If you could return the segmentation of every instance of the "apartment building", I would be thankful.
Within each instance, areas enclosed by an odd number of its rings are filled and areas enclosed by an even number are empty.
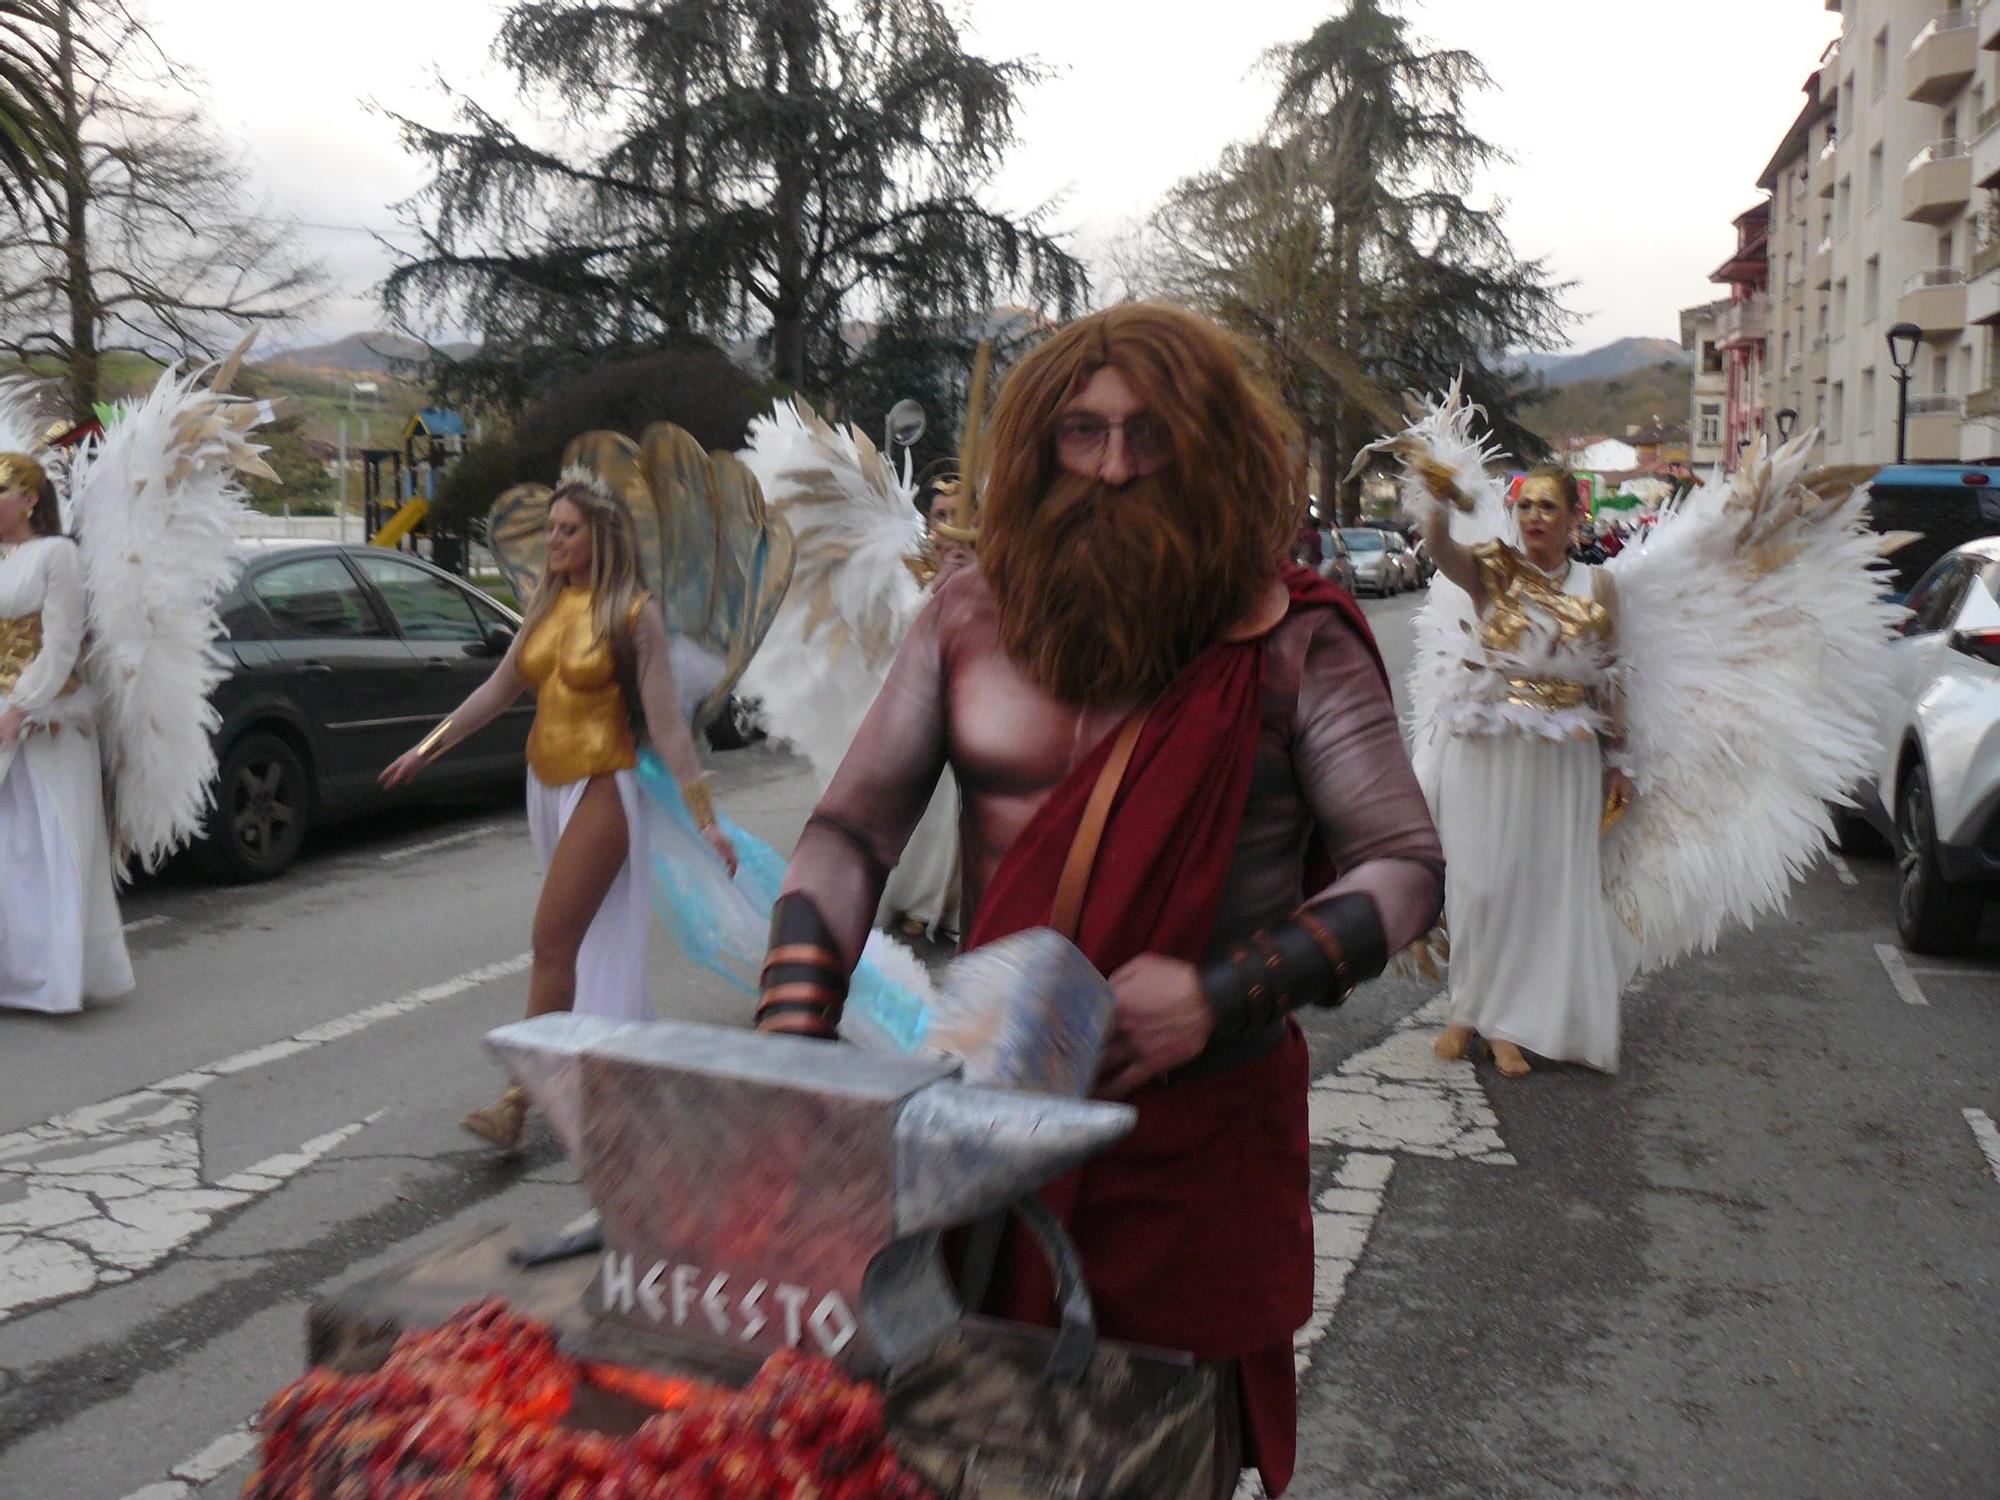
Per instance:
[[[1691,355],[1693,390],[1689,429],[1689,461],[1699,473],[1717,467],[1726,467],[1724,437],[1728,404],[1729,382],[1722,342],[1721,325],[1731,303],[1725,299],[1682,310],[1680,317],[1681,346]]]
[[[1731,468],[1746,437],[1778,434],[1783,412],[1822,428],[1824,463],[1880,463],[1896,453],[1898,370],[1887,336],[1893,326],[1912,323],[1922,335],[1909,362],[1906,449],[1910,459],[1983,459],[2000,453],[2000,0],[1955,7],[1932,0],[1823,0],[1842,16],[1843,32],[1809,79],[1803,106],[1758,180],[1766,192],[1762,305],[1744,259],[1753,249],[1739,217],[1737,250],[1712,278],[1731,287],[1731,312],[1717,325],[1732,389],[1725,406],[1723,463]],[[1734,385],[1735,362],[1748,363],[1759,316],[1763,322],[1755,395]],[[1699,377],[1691,417],[1699,437],[1704,396]]]

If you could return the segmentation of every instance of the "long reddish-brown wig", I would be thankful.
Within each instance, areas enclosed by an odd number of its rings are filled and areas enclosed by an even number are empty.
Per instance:
[[[1150,699],[1248,610],[1295,538],[1304,499],[1297,482],[1296,429],[1281,404],[1224,329],[1191,311],[1134,302],[1074,321],[1029,354],[1010,374],[995,406],[988,445],[992,465],[982,490],[979,562],[995,593],[1003,648],[1039,685],[1063,701],[1096,706]],[[1059,467],[1054,436],[1057,417],[1104,368],[1116,369],[1171,437],[1172,460],[1158,473],[1113,488]]]

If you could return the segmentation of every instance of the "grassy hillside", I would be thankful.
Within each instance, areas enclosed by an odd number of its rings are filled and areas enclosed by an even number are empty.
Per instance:
[[[240,393],[279,402],[279,422],[260,430],[259,440],[269,446],[267,460],[281,477],[279,485],[254,480],[248,486],[252,504],[273,514],[289,506],[295,514],[328,510],[336,487],[316,454],[316,445],[337,446],[340,420],[348,415],[352,372],[305,370],[280,363],[245,367],[234,387]],[[361,446],[360,416],[367,414],[369,446],[399,448],[408,419],[425,405],[421,390],[411,382],[384,375],[372,375],[378,393],[365,404],[357,397],[349,425],[349,451],[356,454]],[[104,396],[111,401],[149,390],[161,371],[157,363],[134,355],[111,355],[104,360]],[[24,371],[40,379],[56,379],[61,371],[51,362],[36,362]],[[23,372],[23,366],[0,362],[0,375]],[[359,467],[351,484],[351,499],[359,500]]]
[[[1693,371],[1685,359],[1662,361],[1628,374],[1583,380],[1549,389],[1544,399],[1522,413],[1525,424],[1559,447],[1570,437],[1596,435],[1624,438],[1629,427],[1684,426],[1689,422]]]

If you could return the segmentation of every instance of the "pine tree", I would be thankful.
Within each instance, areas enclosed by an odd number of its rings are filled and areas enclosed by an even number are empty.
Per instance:
[[[1525,458],[1546,448],[1518,417],[1537,387],[1506,364],[1505,351],[1557,340],[1569,319],[1546,264],[1514,254],[1498,208],[1469,201],[1479,171],[1505,157],[1465,122],[1466,98],[1490,81],[1476,56],[1461,50],[1430,47],[1377,0],[1349,0],[1345,10],[1266,58],[1279,89],[1264,139],[1230,149],[1216,169],[1181,182],[1154,218],[1165,282],[1259,342],[1314,442],[1327,488],[1341,480],[1354,453],[1379,433],[1380,417],[1328,372],[1321,351],[1338,351],[1386,391],[1435,391],[1463,371],[1469,396],[1486,407],[1501,441]]]
[[[762,340],[774,378],[813,395],[837,397],[866,355],[862,324],[897,308],[920,307],[941,327],[972,323],[1009,292],[1069,314],[1086,289],[1082,266],[1045,231],[1040,213],[1014,217],[986,206],[980,195],[1014,139],[1018,92],[1040,75],[1032,63],[970,56],[943,0],[637,0],[620,5],[540,0],[509,9],[495,48],[527,96],[559,106],[574,149],[535,144],[473,101],[460,99],[455,130],[400,119],[406,145],[430,163],[432,183],[406,207],[424,248],[392,272],[384,291],[392,316],[456,323],[480,333],[482,356],[430,372],[450,396],[516,406],[554,379],[615,357],[686,342]]]

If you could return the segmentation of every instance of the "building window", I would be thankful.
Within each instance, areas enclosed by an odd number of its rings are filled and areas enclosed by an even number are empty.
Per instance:
[[[1831,384],[1831,405],[1830,422],[1832,430],[1837,433],[1844,430],[1845,420],[1844,405],[1845,387],[1843,382],[1836,381]]]
[[[1959,117],[1956,107],[1944,110],[1941,119],[1940,139],[1956,139],[1959,134]]]
[[[1835,218],[1835,229],[1838,236],[1843,237],[1848,233],[1851,223],[1851,176],[1841,178],[1837,188]]]
[[[1861,371],[1860,408],[1857,419],[1857,432],[1866,433],[1872,430],[1872,421],[1876,399],[1876,377],[1874,367]]]
[[[1717,404],[1703,404],[1700,409],[1699,442],[1704,446],[1715,446],[1722,442],[1722,418],[1721,407]]]
[[[1864,324],[1871,324],[1876,320],[1879,310],[1880,286],[1880,255],[1868,257],[1864,265],[1863,309],[1862,314]]]
[[[1848,280],[1843,277],[1836,281],[1834,289],[1833,308],[1833,320],[1836,327],[1844,331],[1848,322],[1849,310]]]
[[[1888,30],[1886,25],[1876,34],[1871,47],[1871,101],[1881,99],[1886,91],[1889,65]]]
[[[1855,79],[1850,73],[1842,85],[1836,122],[1836,136],[1846,138],[1852,130],[1855,117]]]
[[[1878,144],[1868,152],[1866,184],[1868,210],[1873,211],[1879,209],[1882,202],[1884,174],[1884,160],[1883,147]]]
[[[1933,357],[1932,374],[1932,393],[1938,395],[1950,395],[1949,353],[1939,353]]]
[[[1814,423],[1822,432],[1826,432],[1827,424],[1827,400],[1825,391],[1821,390],[1815,393],[1815,402]],[[1834,440],[1838,441],[1838,433],[1832,435]]]
[[[1702,372],[1706,374],[1721,374],[1724,367],[1722,353],[1713,339],[1702,340],[1701,365]]]

